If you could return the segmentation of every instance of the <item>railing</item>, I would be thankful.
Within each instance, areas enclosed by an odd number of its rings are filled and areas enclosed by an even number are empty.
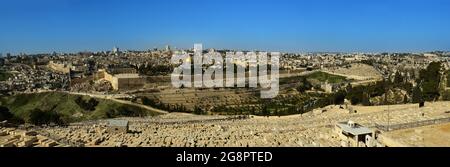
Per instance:
[[[429,125],[440,124],[450,122],[450,117],[446,118],[441,118],[437,119],[420,121],[407,123],[391,125],[390,126],[384,125],[375,124],[375,127],[380,130],[386,131],[390,131],[404,129],[412,128],[417,127],[425,126]]]

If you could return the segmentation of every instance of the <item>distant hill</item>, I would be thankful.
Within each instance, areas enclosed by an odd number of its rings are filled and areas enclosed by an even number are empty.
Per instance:
[[[46,93],[24,94],[10,96],[0,97],[0,105],[9,108],[10,112],[14,114],[17,118],[29,123],[33,123],[33,113],[41,111],[45,113],[51,113],[57,116],[59,122],[66,123],[74,122],[78,121],[99,119],[129,116],[131,117],[157,115],[159,113],[153,113],[141,108],[125,104],[118,103],[110,100],[98,99],[85,96],[54,92],[48,92]]]

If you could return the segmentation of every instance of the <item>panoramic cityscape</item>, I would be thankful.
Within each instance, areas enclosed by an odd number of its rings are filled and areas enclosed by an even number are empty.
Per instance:
[[[443,147],[450,147],[450,7],[447,1],[350,2],[353,6],[330,1],[304,2],[236,1],[213,1],[193,0],[188,2],[166,1],[124,3],[120,1],[112,1],[108,4],[96,1],[60,1],[44,0],[38,4],[32,1],[0,2],[9,8],[0,12],[2,23],[0,35],[0,147]],[[352,14],[351,10],[359,10],[360,14]],[[100,12],[101,7],[110,9]],[[203,11],[192,11],[198,7]],[[415,13],[409,10],[420,10]]]

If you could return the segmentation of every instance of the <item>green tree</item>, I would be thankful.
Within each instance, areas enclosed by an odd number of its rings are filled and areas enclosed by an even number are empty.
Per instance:
[[[346,93],[343,91],[338,91],[334,96],[334,104],[343,104],[345,100]]]
[[[11,113],[7,107],[0,106],[0,121],[8,120],[12,119],[14,115]]]
[[[402,75],[401,75],[399,71],[398,70],[395,74],[394,80],[394,84],[395,86],[399,86],[403,84],[404,79]]]
[[[419,77],[420,75],[419,81],[423,82],[422,83],[423,98],[427,101],[431,101],[435,100],[440,96],[439,91],[439,85],[441,77],[440,71],[441,69],[441,63],[439,62],[431,62],[425,70],[421,70]]]
[[[96,107],[99,103],[99,101],[95,100],[97,99],[91,98],[87,103],[86,109],[90,111],[94,111]]]
[[[58,124],[62,124],[65,123],[61,121],[60,116],[57,112],[53,111],[43,111],[39,109],[34,109],[29,112],[27,116],[26,122],[29,123],[37,125],[48,124],[53,123]]]
[[[370,99],[369,93],[363,93],[362,98],[362,103],[361,101],[362,105],[366,106],[370,106],[370,104],[371,106]]]
[[[202,115],[206,114],[200,107],[196,106],[194,106],[194,110],[193,113],[198,115]]]
[[[422,92],[422,91],[419,86],[417,86],[413,88],[412,97],[412,102],[415,103],[419,103],[423,101]]]
[[[298,91],[302,93],[303,93],[308,90],[312,90],[311,89],[313,86],[312,85],[306,78],[302,77],[300,78],[299,79],[299,83],[300,83],[298,87],[296,88],[297,90]]]
[[[84,110],[89,111],[93,111],[97,108],[96,107],[99,103],[96,99],[92,98],[91,98],[87,101],[83,100],[83,98],[81,97],[77,97],[75,100],[75,102],[78,106]]]
[[[154,100],[150,99],[149,98],[144,96],[143,98],[142,96],[142,103],[145,105],[151,106],[155,106],[156,104]]]
[[[406,104],[409,102],[408,99],[407,95],[405,94],[403,98],[403,103]]]

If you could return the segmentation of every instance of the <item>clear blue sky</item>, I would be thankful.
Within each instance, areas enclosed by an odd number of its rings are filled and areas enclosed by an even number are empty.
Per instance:
[[[149,49],[155,47],[163,47],[167,44],[181,48],[192,47],[194,43],[203,43],[205,47],[241,49],[255,49],[299,52],[312,51],[326,51],[363,52],[386,51],[393,52],[412,51],[450,50],[450,0],[255,0],[155,0],[151,1],[129,0],[0,0],[0,53],[17,53],[65,52],[110,50],[115,46],[125,49]]]

